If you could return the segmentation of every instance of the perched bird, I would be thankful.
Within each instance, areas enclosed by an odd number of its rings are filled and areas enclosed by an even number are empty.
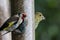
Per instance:
[[[26,14],[24,13],[19,13],[7,19],[4,23],[0,28],[0,31],[8,31],[3,35],[7,34],[7,33],[12,31],[16,29],[23,21],[26,16]]]
[[[35,28],[34,26],[35,30],[38,26],[39,22],[45,19],[45,18],[41,12],[36,12],[35,17]]]
[[[28,22],[29,21],[25,18],[24,18],[22,23],[14,30],[15,34],[16,36],[16,34],[19,35],[24,33],[25,31],[25,27],[27,26]]]

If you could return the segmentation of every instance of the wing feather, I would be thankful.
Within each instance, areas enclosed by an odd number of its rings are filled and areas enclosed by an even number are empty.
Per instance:
[[[16,23],[19,19],[19,17],[13,17],[15,16],[9,18],[9,20],[8,18],[6,22],[4,22],[4,24],[0,27],[0,31],[10,26],[11,26]],[[14,22],[14,23],[13,24],[13,22]],[[11,23],[11,24],[10,25],[10,23]]]

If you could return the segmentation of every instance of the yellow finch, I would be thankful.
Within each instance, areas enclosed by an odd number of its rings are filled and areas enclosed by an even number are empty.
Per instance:
[[[45,19],[45,18],[41,12],[36,12],[35,17],[35,30],[38,26],[39,22]]]

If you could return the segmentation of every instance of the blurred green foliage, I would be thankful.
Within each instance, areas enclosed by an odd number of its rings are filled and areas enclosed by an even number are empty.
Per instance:
[[[43,13],[43,14],[46,18],[47,19],[40,22],[37,29],[36,30],[36,40],[60,40],[60,0],[35,0],[35,11],[37,12],[38,11]]]

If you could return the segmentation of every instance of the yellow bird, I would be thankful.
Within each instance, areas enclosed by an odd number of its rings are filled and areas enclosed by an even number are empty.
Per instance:
[[[36,12],[35,17],[35,30],[37,28],[40,21],[45,20],[45,18],[41,12]]]

